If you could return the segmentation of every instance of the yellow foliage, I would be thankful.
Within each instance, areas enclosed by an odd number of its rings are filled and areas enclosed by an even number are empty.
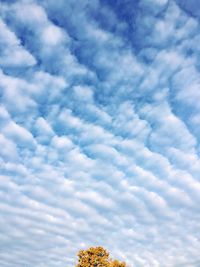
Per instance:
[[[78,254],[78,265],[77,263],[76,267],[126,267],[126,264],[117,260],[112,260],[109,258],[109,254],[104,248],[100,247],[92,247],[86,250],[80,250]]]
[[[110,262],[110,267],[126,267],[126,263],[125,262],[121,262],[117,260],[114,260]]]

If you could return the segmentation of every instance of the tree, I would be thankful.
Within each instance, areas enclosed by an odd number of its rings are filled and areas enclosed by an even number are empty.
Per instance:
[[[126,264],[117,260],[113,260],[109,258],[109,253],[102,247],[92,247],[86,250],[80,250],[78,254],[78,265],[77,263],[76,267],[126,267]]]
[[[125,262],[121,262],[117,260],[112,260],[110,263],[110,267],[126,267],[126,263]]]

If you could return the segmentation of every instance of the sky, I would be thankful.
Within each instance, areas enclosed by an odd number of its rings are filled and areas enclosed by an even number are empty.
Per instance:
[[[200,72],[200,4],[198,0],[19,0],[1,0],[0,9],[0,267],[72,267],[76,265],[78,251],[93,246],[102,246],[108,250],[113,258],[125,261],[131,267],[200,267],[200,261]]]

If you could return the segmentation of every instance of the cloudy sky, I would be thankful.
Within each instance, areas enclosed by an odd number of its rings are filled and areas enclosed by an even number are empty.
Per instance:
[[[112,257],[124,260],[132,267],[200,267],[200,73],[200,25],[200,0],[16,0],[1,0],[0,13],[0,211],[0,267],[74,267],[78,250],[93,246],[101,245],[110,251]]]

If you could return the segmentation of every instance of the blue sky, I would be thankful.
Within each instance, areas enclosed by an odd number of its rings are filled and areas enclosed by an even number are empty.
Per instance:
[[[110,251],[112,257],[124,260],[132,267],[200,267],[200,179],[200,45],[200,2],[196,0],[94,0],[90,1],[80,0],[29,0],[1,1],[0,17],[0,193],[0,267],[7,267],[71,267],[75,265],[77,251],[91,246],[103,246]]]

